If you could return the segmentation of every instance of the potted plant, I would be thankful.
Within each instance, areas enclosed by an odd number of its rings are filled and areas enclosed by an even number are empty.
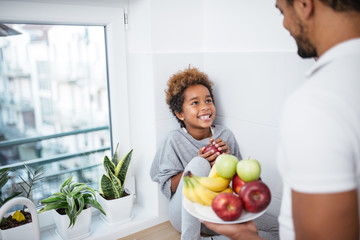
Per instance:
[[[23,183],[23,185],[20,184],[26,197],[18,197],[22,192],[16,192],[12,193],[9,197],[4,199],[1,197],[0,201],[1,203],[0,215],[1,221],[0,225],[1,231],[2,239],[19,239],[24,236],[20,233],[28,232],[27,239],[40,239],[39,222],[37,213],[35,205],[31,200],[31,193],[34,188],[35,184],[42,179],[42,167],[33,172],[28,166],[24,164],[28,176],[28,180],[26,180],[20,176]],[[1,190],[10,178],[9,173],[10,168],[5,168],[0,170],[0,184]],[[24,205],[22,210],[18,210],[12,214],[8,214],[8,211],[16,205]],[[8,217],[4,217],[7,213]]]
[[[62,185],[59,192],[53,194],[48,198],[41,201],[44,206],[39,211],[39,213],[50,210],[55,210],[53,213],[54,219],[57,229],[57,234],[63,239],[79,239],[84,238],[90,235],[91,218],[92,216],[91,211],[91,207],[98,209],[101,213],[105,215],[105,213],[101,205],[97,202],[95,192],[91,187],[84,183],[77,183],[72,181],[73,176],[70,176]]]
[[[127,189],[125,189],[125,182],[128,170],[131,160],[133,149],[131,150],[119,161],[118,148],[118,144],[116,148],[113,157],[111,161],[106,155],[103,160],[103,166],[106,172],[101,178],[100,183],[100,194],[99,201],[104,208],[105,212],[107,213],[106,216],[102,216],[103,220],[110,225],[117,225],[125,222],[131,220],[133,203],[135,194],[131,192]]]

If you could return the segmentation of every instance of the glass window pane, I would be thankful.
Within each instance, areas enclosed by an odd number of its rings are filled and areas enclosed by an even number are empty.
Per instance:
[[[102,173],[102,159],[105,154],[109,156],[110,140],[108,98],[106,67],[105,32],[103,26],[38,25],[26,24],[5,24],[21,34],[10,36],[0,37],[0,168],[7,166],[12,168],[12,174],[16,176],[3,190],[3,194],[9,194],[21,180],[18,176],[27,177],[23,164],[25,163],[33,170],[42,166],[45,171],[45,178],[33,192],[33,198],[36,203],[59,190],[62,182],[72,174],[77,181],[86,182],[98,190],[98,183]]]

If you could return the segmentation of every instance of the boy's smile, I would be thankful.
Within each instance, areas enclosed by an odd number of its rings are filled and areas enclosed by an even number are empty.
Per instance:
[[[209,120],[213,120],[211,118],[212,114],[208,114],[210,115],[205,115],[199,116],[200,121],[201,120],[205,120],[205,121]]]

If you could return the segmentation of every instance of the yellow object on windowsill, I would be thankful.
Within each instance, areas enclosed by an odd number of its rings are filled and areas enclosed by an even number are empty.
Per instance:
[[[13,214],[12,219],[14,219],[19,222],[20,222],[25,220],[25,216],[19,211],[17,211]]]

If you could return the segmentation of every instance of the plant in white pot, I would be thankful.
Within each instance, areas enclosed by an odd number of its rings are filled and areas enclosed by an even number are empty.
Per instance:
[[[111,161],[106,155],[103,160],[103,165],[106,172],[102,177],[100,181],[100,194],[99,201],[104,208],[107,216],[101,216],[106,223],[110,225],[117,225],[131,220],[132,216],[132,212],[134,197],[135,194],[127,189],[125,189],[125,182],[127,174],[131,160],[133,149],[131,150],[119,161],[118,148],[118,144],[116,148],[113,157]]]
[[[48,198],[41,201],[44,206],[39,211],[39,213],[50,210],[54,210],[53,213],[54,219],[57,229],[57,234],[63,239],[81,239],[90,235],[91,220],[92,216],[91,211],[91,207],[98,209],[103,214],[105,214],[104,210],[97,200],[95,192],[91,187],[84,183],[77,183],[72,181],[72,176],[62,184],[59,192],[53,194]]]
[[[23,233],[26,232],[27,234],[27,239],[31,240],[34,239],[40,239],[40,235],[38,215],[36,209],[35,205],[31,199],[31,193],[34,188],[36,183],[42,180],[42,167],[38,169],[33,172],[28,166],[24,164],[24,166],[27,172],[28,178],[27,180],[20,176],[22,182],[24,183],[20,184],[26,197],[18,197],[22,192],[16,192],[12,193],[9,197],[4,199],[1,196],[0,203],[1,201],[0,215],[1,221],[0,225],[1,231],[1,235],[3,240],[10,239],[23,239]],[[9,168],[5,168],[0,170],[0,185],[1,189],[5,186],[6,182],[10,179],[9,174]],[[7,212],[17,205],[23,205],[23,209],[15,211],[12,215]],[[8,215],[5,217],[3,216]]]

